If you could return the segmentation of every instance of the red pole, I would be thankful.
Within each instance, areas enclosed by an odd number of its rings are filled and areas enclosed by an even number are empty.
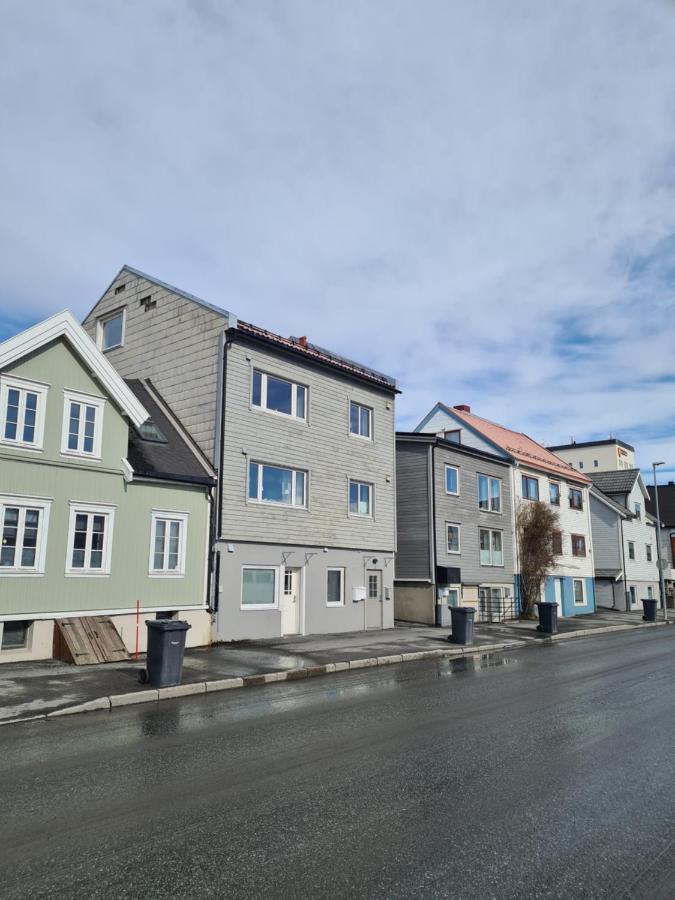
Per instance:
[[[135,649],[135,660],[138,660],[139,652],[139,631],[140,609],[140,602],[141,601],[137,600],[136,607],[136,626]]]

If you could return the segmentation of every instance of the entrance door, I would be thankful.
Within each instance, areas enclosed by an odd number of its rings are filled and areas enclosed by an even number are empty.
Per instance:
[[[300,629],[300,569],[294,568],[286,568],[284,572],[284,580],[281,605],[281,625],[282,635],[294,635],[299,633]]]
[[[558,609],[557,608],[558,617],[562,617],[563,613],[562,599],[563,595],[563,579],[556,577],[554,580],[554,594]]]
[[[371,569],[366,572],[366,611],[365,622],[366,628],[382,628],[383,603],[382,600],[382,570]]]

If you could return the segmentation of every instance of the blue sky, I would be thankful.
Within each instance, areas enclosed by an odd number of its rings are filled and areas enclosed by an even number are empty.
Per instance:
[[[207,2],[64,0],[59,4],[36,0],[0,6],[0,337],[63,307],[82,317],[125,261],[282,334],[299,334],[398,376],[404,391],[399,403],[399,427],[410,428],[438,400],[469,403],[474,410],[551,443],[614,434],[637,444],[642,465],[658,456],[675,465],[675,141],[675,5],[664,0],[612,0],[400,2]]]

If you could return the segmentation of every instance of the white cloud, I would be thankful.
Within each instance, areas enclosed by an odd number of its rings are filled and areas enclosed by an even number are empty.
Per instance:
[[[675,7],[659,0],[576,0],[385,2],[152,3],[63,1],[56,16],[51,1],[4,5],[0,13],[0,249],[2,310],[6,317],[38,316],[66,305],[82,315],[124,261],[284,333],[306,333],[314,340],[397,375],[402,383],[401,425],[410,427],[437,399],[471,403],[475,410],[549,441],[613,432],[643,434],[645,446],[675,416],[673,383],[653,381],[673,374],[674,303],[675,166]],[[659,451],[675,459],[675,447],[659,435]]]

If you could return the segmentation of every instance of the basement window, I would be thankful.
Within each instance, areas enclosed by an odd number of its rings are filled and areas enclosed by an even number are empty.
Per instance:
[[[28,640],[32,621],[11,621],[4,623],[2,630],[2,641],[0,650],[14,650],[28,647]]]

